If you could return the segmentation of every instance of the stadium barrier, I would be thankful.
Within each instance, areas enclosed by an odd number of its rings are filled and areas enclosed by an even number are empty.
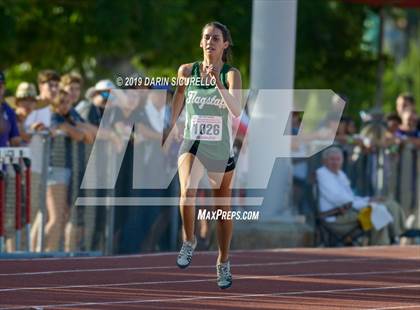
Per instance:
[[[47,132],[35,133],[28,147],[18,148],[0,148],[0,161],[3,168],[0,173],[0,252],[45,252],[45,224],[48,216],[46,209],[48,169],[52,153],[57,164],[71,168],[71,174],[67,197],[61,197],[69,204],[69,214],[66,225],[66,236],[61,244],[59,252],[98,252],[112,255],[117,251],[115,243],[116,230],[115,207],[109,206],[76,206],[75,201],[78,196],[81,183],[92,146],[70,140],[61,134],[52,138]],[[351,181],[357,195],[366,196],[382,195],[397,200],[409,218],[409,227],[420,229],[420,204],[419,200],[420,184],[419,175],[420,153],[410,145],[405,145],[399,148],[378,148],[367,152],[356,146],[350,145],[341,145],[345,155],[344,169]],[[321,156],[318,154],[306,160],[309,178],[321,164]],[[176,228],[179,223],[172,223],[170,229],[172,236],[176,234]],[[171,249],[176,246],[176,240],[171,240]],[[116,150],[108,149],[104,153],[112,154]],[[108,167],[97,167],[97,171],[103,170]],[[150,225],[149,229],[156,229],[156,225]],[[108,142],[107,148],[111,147]]]

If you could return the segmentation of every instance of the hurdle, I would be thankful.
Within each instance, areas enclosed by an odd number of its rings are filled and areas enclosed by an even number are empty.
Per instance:
[[[16,235],[15,242],[15,250],[18,251],[21,249],[22,219],[22,211],[23,207],[22,203],[25,202],[25,223],[27,242],[27,250],[29,250],[29,245],[30,241],[29,237],[30,233],[30,225],[31,221],[30,216],[31,209],[30,198],[30,149],[27,147],[5,147],[0,149],[0,163],[1,167],[0,176],[0,253],[5,252],[5,228],[6,194],[5,186],[7,174],[6,169],[6,165],[12,165],[15,173],[15,231]],[[25,166],[25,189],[24,200],[22,200],[22,166]]]

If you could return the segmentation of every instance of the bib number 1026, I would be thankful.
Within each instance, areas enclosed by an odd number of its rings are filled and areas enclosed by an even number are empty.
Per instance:
[[[190,126],[191,139],[198,140],[217,141],[221,141],[222,135],[222,118],[219,116],[206,116],[194,115],[191,119],[191,128]]]

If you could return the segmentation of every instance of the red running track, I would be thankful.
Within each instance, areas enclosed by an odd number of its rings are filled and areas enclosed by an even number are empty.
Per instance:
[[[379,247],[324,249],[290,249],[255,251],[232,251],[231,258],[234,280],[232,288],[221,291],[215,284],[215,268],[216,252],[195,252],[191,267],[182,271],[175,265],[176,253],[88,258],[80,258],[0,260],[0,309],[420,309],[420,246],[401,247]]]

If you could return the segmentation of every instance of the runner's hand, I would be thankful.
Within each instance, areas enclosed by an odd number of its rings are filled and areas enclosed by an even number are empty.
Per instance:
[[[216,82],[220,82],[219,71],[219,69],[215,66],[211,64],[208,66],[206,66],[206,74],[210,76],[211,78],[216,80]]]

